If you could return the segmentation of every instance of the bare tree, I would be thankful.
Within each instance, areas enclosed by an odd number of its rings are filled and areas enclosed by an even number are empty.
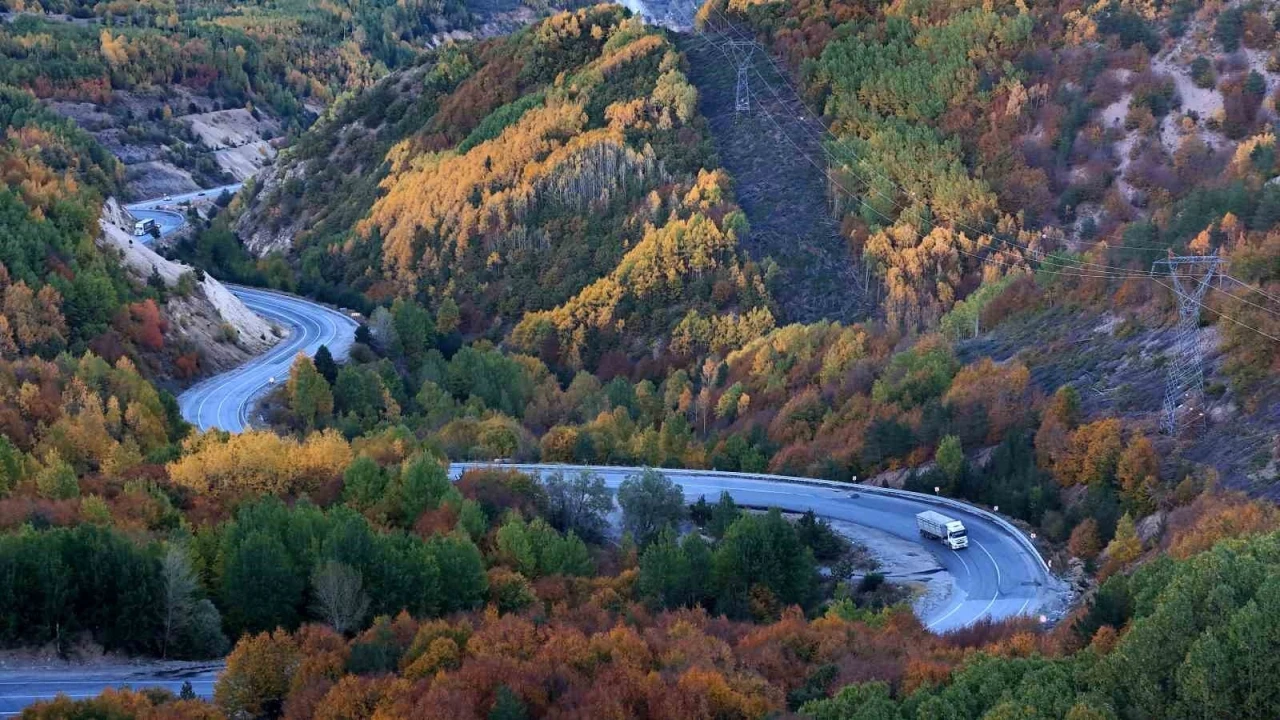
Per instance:
[[[162,657],[166,657],[171,643],[183,632],[190,623],[197,601],[198,582],[188,556],[184,549],[176,545],[170,545],[167,549],[161,565],[164,594],[162,613],[162,634],[160,648]]]
[[[348,565],[334,560],[328,560],[317,566],[311,575],[316,612],[338,632],[344,634],[358,627],[368,610],[370,602],[364,590],[361,574]]]

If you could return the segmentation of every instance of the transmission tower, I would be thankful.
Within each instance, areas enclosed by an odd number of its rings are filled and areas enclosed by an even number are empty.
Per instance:
[[[750,112],[749,74],[755,43],[749,40],[730,40],[726,42],[736,65],[737,74],[736,89],[735,116]]]
[[[1178,302],[1179,319],[1173,346],[1173,358],[1169,366],[1161,425],[1165,434],[1174,435],[1179,431],[1179,417],[1185,410],[1198,403],[1203,398],[1203,351],[1198,330],[1201,302],[1211,283],[1219,275],[1223,259],[1215,255],[1203,256],[1173,256],[1153,263],[1152,273],[1167,267]]]

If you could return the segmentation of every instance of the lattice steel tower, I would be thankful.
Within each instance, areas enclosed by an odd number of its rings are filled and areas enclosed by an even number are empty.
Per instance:
[[[735,114],[738,115],[749,112],[750,108],[749,72],[751,68],[752,55],[755,47],[754,41],[746,40],[730,40],[726,43],[735,62],[737,72],[736,91]]]
[[[1153,263],[1152,273],[1164,268],[1168,269],[1178,302],[1179,320],[1173,346],[1173,357],[1169,366],[1161,425],[1165,433],[1175,435],[1179,429],[1180,415],[1194,404],[1198,404],[1203,396],[1203,351],[1198,330],[1202,299],[1219,273],[1224,260],[1216,255],[1203,256],[1174,256]]]

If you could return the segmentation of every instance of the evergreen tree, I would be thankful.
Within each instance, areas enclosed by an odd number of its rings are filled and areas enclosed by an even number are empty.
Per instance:
[[[317,370],[331,386],[336,383],[338,371],[338,367],[327,345],[323,344],[317,349],[314,359],[314,363]]]

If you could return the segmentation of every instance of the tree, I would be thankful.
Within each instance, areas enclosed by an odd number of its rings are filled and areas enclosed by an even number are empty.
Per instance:
[[[269,631],[278,627],[289,628],[296,627],[305,588],[306,568],[299,569],[281,541],[261,530],[253,530],[242,542],[226,551],[221,582],[221,594],[228,627],[233,633]]]
[[[437,508],[446,497],[460,499],[458,491],[452,484],[444,467],[431,454],[423,453],[404,465],[396,489],[396,502],[400,516],[406,525],[410,523],[425,511]]]
[[[1132,517],[1129,513],[1125,513],[1117,524],[1114,537],[1105,549],[1107,564],[1102,575],[1108,575],[1126,566],[1138,558],[1142,552],[1142,543],[1136,532],[1136,527]]]
[[[722,491],[716,505],[710,510],[710,518],[707,524],[707,532],[714,538],[718,539],[722,538],[727,530],[740,516],[741,512],[730,494],[726,491]]]
[[[1074,556],[1089,561],[1096,558],[1101,549],[1097,523],[1093,518],[1086,518],[1072,530],[1068,544],[1069,552]]]
[[[161,562],[161,575],[164,589],[162,613],[162,632],[160,642],[161,657],[167,657],[171,645],[180,633],[184,631],[192,620],[197,598],[198,582],[186,552],[182,548],[171,544],[166,550]]]
[[[334,560],[328,560],[317,566],[313,571],[311,579],[312,589],[317,613],[338,633],[344,635],[360,626],[369,608],[370,600],[364,589],[361,574],[348,565]]]
[[[383,500],[387,482],[385,473],[375,460],[366,455],[361,455],[352,461],[343,474],[343,500],[357,509],[365,509],[373,506]]]
[[[613,510],[614,504],[613,498],[600,475],[586,471],[581,471],[568,479],[563,472],[557,472],[547,477],[544,484],[547,492],[547,516],[552,525],[562,532],[573,532],[585,540],[596,541],[602,538],[607,524],[607,515]]]
[[[428,351],[435,345],[435,322],[431,315],[418,303],[410,300],[396,299],[391,307],[392,321],[398,343],[396,348],[408,365],[411,372],[416,372],[420,367]]]
[[[943,438],[938,447],[935,457],[938,467],[950,482],[954,483],[959,479],[965,465],[965,456],[959,438],[954,435],[948,435]]]
[[[712,577],[715,588],[717,610],[733,617],[755,616],[761,621],[770,610],[758,602],[766,596],[781,604],[807,607],[814,599],[813,592],[816,587],[816,567],[812,551],[802,545],[792,524],[776,508],[763,515],[745,514],[731,526],[714,552],[712,560]]]
[[[446,613],[473,609],[483,602],[488,589],[488,584],[483,558],[478,548],[467,537],[455,535],[433,537],[428,545],[432,559],[439,572],[440,584],[441,610]]]
[[[287,388],[287,395],[290,409],[296,419],[301,423],[303,428],[309,430],[328,420],[334,409],[334,400],[329,383],[317,369],[312,360],[303,353],[299,351],[291,368]]]
[[[640,562],[639,589],[642,595],[654,602],[658,607],[669,609],[690,605],[701,597],[701,576],[694,576],[688,551],[678,542],[674,531],[669,527],[662,529],[657,538],[641,553]]]
[[[327,345],[323,344],[317,349],[314,359],[314,363],[317,370],[325,379],[328,384],[331,386],[337,381],[338,367]]]
[[[242,638],[227,659],[226,668],[220,676],[214,688],[215,703],[230,717],[271,718],[280,716],[293,676],[302,660],[295,640],[285,630],[277,630],[273,633],[264,632]]]
[[[654,540],[663,528],[676,526],[684,516],[683,489],[662,473],[652,469],[646,469],[639,474],[629,476],[620,484],[618,492],[618,502],[623,512],[623,525],[640,547],[644,547]]]
[[[526,706],[519,696],[506,685],[501,685],[495,694],[495,699],[488,715],[488,720],[526,720],[528,716]]]
[[[1143,433],[1136,433],[1130,440],[1121,454],[1117,463],[1116,478],[1127,506],[1134,512],[1140,515],[1148,513],[1154,509],[1154,495],[1159,481],[1159,459],[1150,440]]]

